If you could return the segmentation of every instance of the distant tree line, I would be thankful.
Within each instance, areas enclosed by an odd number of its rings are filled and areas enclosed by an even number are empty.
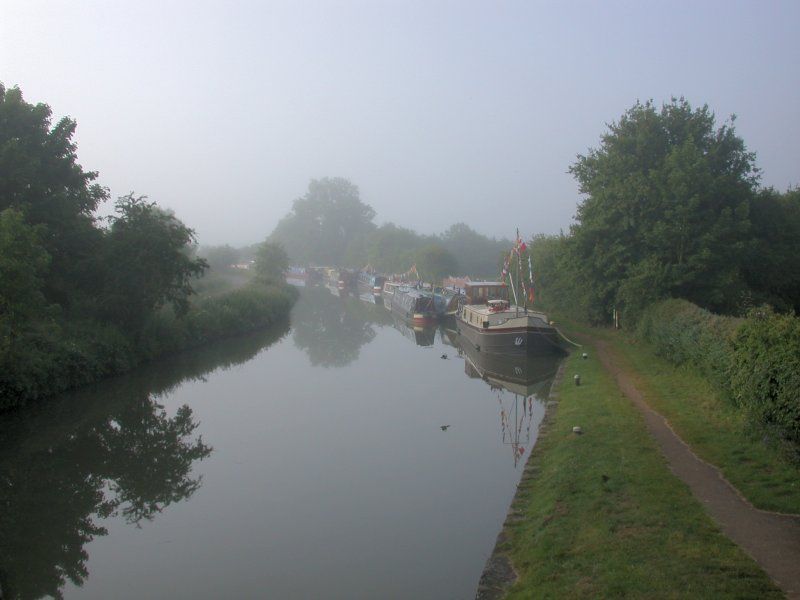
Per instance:
[[[508,240],[487,238],[462,223],[456,224],[440,235],[424,235],[391,223],[377,226],[374,221],[376,214],[372,208],[361,200],[358,187],[343,178],[324,178],[310,181],[307,193],[293,203],[292,210],[278,224],[269,239],[284,247],[292,263],[302,265],[335,266],[358,268],[368,265],[384,273],[403,273],[415,264],[423,277],[430,280],[440,279],[444,276],[464,273],[480,277],[496,276],[499,270],[500,255],[512,245]]]
[[[28,104],[18,88],[7,89],[0,83],[0,410],[17,405],[29,399],[71,387],[129,367],[142,359],[159,354],[159,348],[175,349],[173,341],[163,340],[164,346],[144,335],[152,320],[166,310],[179,319],[189,312],[194,283],[205,273],[209,263],[195,255],[196,235],[173,214],[142,197],[129,194],[117,199],[115,215],[105,221],[94,214],[99,204],[109,199],[109,191],[96,183],[97,172],[85,171],[76,160],[75,121],[65,117],[53,125],[51,108],[45,104]],[[195,331],[183,337],[188,341],[208,338],[207,333],[225,334],[217,324],[209,324],[208,332]],[[264,283],[276,283],[271,266],[262,266]]]
[[[744,314],[751,306],[768,303],[780,311],[798,310],[800,301],[800,189],[790,189],[784,193],[760,186],[755,157],[735,131],[732,119],[718,127],[708,106],[694,109],[685,99],[675,99],[658,109],[651,102],[635,104],[602,136],[600,146],[579,157],[570,168],[584,197],[579,204],[574,223],[567,234],[534,237],[531,246],[537,283],[548,303],[596,323],[610,323],[615,308],[629,324],[634,324],[646,306],[665,298],[683,298],[711,311],[726,314]]]

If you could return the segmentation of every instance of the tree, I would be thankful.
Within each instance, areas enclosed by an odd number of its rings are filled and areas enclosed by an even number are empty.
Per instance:
[[[366,235],[374,229],[375,210],[361,201],[358,188],[344,178],[324,178],[319,180],[311,180],[307,193],[293,203],[292,211],[279,222],[270,237],[270,241],[280,243],[286,250],[291,260],[296,263],[314,263],[320,265],[341,266],[349,246],[353,241]]]
[[[435,244],[431,244],[419,250],[416,254],[416,262],[417,270],[424,281],[440,284],[443,277],[456,273],[458,268],[458,263],[455,257],[446,250],[441,245]]]
[[[269,284],[278,284],[284,282],[284,275],[289,265],[288,257],[281,244],[266,241],[259,246],[256,255],[254,268],[257,280],[262,283]]]
[[[0,323],[13,324],[36,315],[46,303],[42,293],[43,279],[51,258],[41,245],[39,230],[25,223],[21,211],[11,208],[0,211],[0,294]]]
[[[152,312],[166,304],[171,304],[178,314],[183,314],[188,308],[188,298],[192,293],[191,280],[204,272],[207,267],[206,260],[190,257],[189,249],[195,240],[194,231],[186,226],[171,213],[161,209],[154,203],[146,201],[146,197],[130,194],[119,198],[116,204],[117,216],[112,218],[105,245],[105,278],[102,296],[102,309],[107,316],[128,330],[137,330]]]
[[[746,279],[754,295],[753,301],[757,304],[769,303],[779,310],[791,309],[800,313],[800,258],[797,253],[800,248],[800,188],[789,189],[784,195],[770,188],[761,191],[754,199],[750,207],[750,216],[754,242],[744,269]]]
[[[489,278],[496,277],[499,271],[498,262],[498,257],[507,252],[514,245],[510,240],[489,238],[475,231],[462,222],[453,225],[445,232],[438,237],[439,243],[447,250],[458,259],[458,263],[463,272],[467,273],[474,277],[482,277]]]
[[[14,208],[22,213],[27,224],[42,227],[41,242],[53,261],[45,281],[44,290],[50,300],[64,305],[68,304],[76,289],[92,288],[94,278],[90,270],[103,234],[94,226],[93,211],[109,196],[106,189],[94,183],[98,173],[84,171],[77,161],[76,146],[72,140],[76,126],[75,121],[65,117],[52,126],[50,107],[45,104],[32,105],[24,101],[21,91],[17,88],[7,89],[0,83],[0,210]]]
[[[416,252],[429,240],[409,229],[396,226],[392,223],[388,223],[375,230],[368,236],[365,244],[366,250],[366,261],[379,271],[389,273],[399,273],[407,271],[414,262]]]
[[[240,260],[241,251],[226,244],[221,246],[202,247],[199,253],[209,264],[209,268],[213,271],[223,271],[229,268]]]
[[[694,110],[685,99],[674,99],[657,111],[651,102],[634,104],[602,137],[600,147],[580,156],[570,169],[586,196],[578,208],[570,245],[571,260],[588,292],[593,319],[607,321],[614,306],[624,305],[634,312],[643,301],[674,295],[714,310],[734,310],[746,288],[740,268],[748,251],[748,208],[759,177],[753,157],[733,129],[733,119],[717,129],[714,116],[707,106]],[[648,298],[641,298],[642,290],[648,290]]]

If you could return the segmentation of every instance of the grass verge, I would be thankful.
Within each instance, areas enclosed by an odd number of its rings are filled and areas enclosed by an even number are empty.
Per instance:
[[[569,357],[565,378],[558,387],[559,407],[540,437],[531,460],[536,476],[521,485],[513,507],[526,517],[507,526],[507,541],[498,549],[509,554],[519,577],[509,593],[510,598],[551,597],[629,597],[654,598],[783,597],[764,572],[741,550],[722,535],[686,487],[668,469],[664,458],[647,432],[641,416],[620,391],[589,350],[590,358],[582,361],[578,352]],[[582,386],[573,386],[572,374],[581,373]],[[583,426],[584,435],[572,434],[573,425]]]
[[[690,365],[676,367],[656,354],[649,344],[622,332],[590,330],[591,335],[600,334],[609,342],[651,407],[667,419],[675,431],[700,457],[719,468],[730,482],[757,508],[800,515],[800,466],[792,462],[773,444],[767,444],[748,427],[746,413],[725,401],[712,384]]]

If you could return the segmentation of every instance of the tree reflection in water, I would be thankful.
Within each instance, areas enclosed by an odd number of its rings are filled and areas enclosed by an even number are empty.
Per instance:
[[[0,421],[0,584],[4,598],[31,599],[47,596],[62,598],[61,590],[68,580],[79,586],[88,578],[86,544],[108,532],[98,523],[106,517],[119,516],[136,526],[153,518],[170,505],[190,498],[201,486],[202,476],[192,476],[192,464],[209,456],[213,450],[196,432],[198,425],[189,406],[181,406],[172,417],[156,399],[185,379],[196,379],[213,370],[244,362],[287,333],[288,327],[285,323],[273,329],[186,354],[95,387],[27,408],[23,413],[4,416]]]
[[[302,290],[300,298],[292,311],[291,319],[294,344],[307,354],[312,365],[337,368],[346,366],[357,359],[362,346],[372,341],[376,334],[372,324],[386,325],[391,323],[390,315],[382,305],[370,304],[362,301],[357,297],[336,297],[324,287],[309,287]]]

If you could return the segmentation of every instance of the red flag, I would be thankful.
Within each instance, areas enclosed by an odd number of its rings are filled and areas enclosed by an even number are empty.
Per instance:
[[[534,304],[535,298],[534,290],[533,286],[530,286],[528,296],[529,301]]]
[[[522,252],[526,251],[527,246],[526,245],[524,241],[522,241],[520,245],[520,251]]]

